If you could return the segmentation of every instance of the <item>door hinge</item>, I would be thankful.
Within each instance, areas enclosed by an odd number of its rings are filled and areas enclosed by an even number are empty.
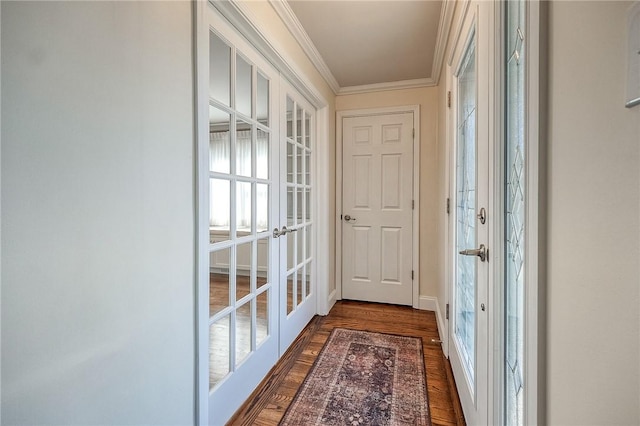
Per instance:
[[[411,279],[414,280],[414,272],[412,269],[411,274]]]
[[[412,136],[415,140],[415,127],[412,132]]]
[[[451,91],[448,91],[447,94],[447,107],[450,108],[451,108]]]
[[[415,208],[415,200],[412,200],[412,210],[416,209]]]
[[[448,321],[449,317],[449,305],[447,302],[445,312],[445,317]]]
[[[447,198],[446,203],[446,213],[449,214],[450,214],[450,198]]]

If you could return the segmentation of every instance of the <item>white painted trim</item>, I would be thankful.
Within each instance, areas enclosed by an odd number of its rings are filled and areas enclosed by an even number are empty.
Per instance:
[[[408,89],[427,87],[432,87],[437,85],[437,82],[432,78],[423,78],[421,79],[417,79],[389,82],[369,84],[366,85],[350,86],[340,88],[337,94],[342,95],[377,92],[393,90]]]
[[[455,47],[459,44],[459,40],[463,32],[463,27],[465,20],[470,8],[471,0],[464,0],[464,2],[462,5],[462,11],[457,22],[456,28],[452,45],[454,48],[451,49],[449,57],[447,63],[450,66],[452,66],[456,50]]]
[[[336,299],[342,299],[342,222],[340,218],[342,213],[342,198],[343,144],[342,131],[344,118],[401,113],[412,113],[415,132],[415,137],[413,141],[414,168],[413,173],[413,195],[415,202],[415,209],[413,210],[412,267],[414,274],[412,300],[412,306],[417,309],[419,305],[420,271],[419,253],[420,205],[419,199],[420,175],[420,105],[408,105],[410,106],[388,107],[337,111],[336,116],[336,213],[335,220],[336,232],[335,269]]]
[[[419,301],[419,307],[418,309],[422,310],[431,311],[435,312],[437,323],[438,333],[442,342],[443,351],[444,353],[444,347],[448,347],[448,338],[449,340],[448,332],[446,324],[446,319],[444,318],[440,309],[440,305],[437,297],[427,296],[420,296]]]
[[[256,25],[257,20],[241,0],[214,1],[210,0],[211,4],[234,26],[239,33],[243,35],[252,46],[276,69],[310,102],[318,109],[328,106],[328,101],[315,89],[314,85],[310,83],[310,79],[295,65],[295,61],[285,53],[285,49],[274,41],[269,39],[265,36],[268,32]]]
[[[450,29],[452,24],[456,1],[450,0],[444,0],[441,10],[433,62],[432,64],[431,79],[436,83],[433,85],[438,85],[440,80],[444,57],[449,36]]]
[[[340,86],[314,44],[293,11],[286,0],[268,0],[269,2],[289,31],[318,71],[335,94],[340,90]]]

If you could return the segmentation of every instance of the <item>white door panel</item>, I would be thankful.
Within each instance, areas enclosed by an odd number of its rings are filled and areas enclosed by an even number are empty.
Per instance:
[[[343,265],[342,298],[397,304],[411,305],[413,301],[412,262],[412,244],[413,144],[413,113],[393,114],[343,118]]]

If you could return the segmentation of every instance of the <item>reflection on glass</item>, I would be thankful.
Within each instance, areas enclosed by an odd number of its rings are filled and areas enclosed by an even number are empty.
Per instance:
[[[268,223],[268,215],[269,211],[268,207],[269,201],[268,197],[269,195],[269,188],[268,184],[256,184],[256,232],[263,232],[269,230]]]
[[[311,293],[311,280],[312,266],[312,262],[310,262],[306,265],[305,272],[305,297],[309,297]]]
[[[311,168],[310,164],[311,152],[307,151],[305,157],[305,184],[307,185],[311,185],[311,181],[310,177],[311,173]]]
[[[251,309],[252,301],[248,301],[241,306],[236,310],[236,339],[235,343],[236,349],[236,367],[242,363],[242,362],[251,351],[251,343],[252,339],[251,330]]]
[[[292,312],[294,307],[294,291],[295,287],[296,273],[294,272],[288,276],[287,279],[287,314],[288,314]]]
[[[209,375],[210,389],[222,380],[230,371],[230,316],[227,315],[210,326],[209,351]]]
[[[294,144],[288,142],[287,145],[287,182],[292,183],[294,182],[294,154],[295,156]]]
[[[256,298],[257,311],[256,326],[256,345],[258,346],[268,335],[269,330],[268,327],[268,299],[269,289],[260,294]]]
[[[292,269],[295,265],[295,235],[291,233],[286,236],[287,242],[287,270],[288,270]]]
[[[304,143],[303,142],[303,134],[302,130],[303,114],[302,109],[298,107],[297,109],[296,107],[296,142],[300,144]]]
[[[209,293],[210,307],[209,312],[211,317],[230,305],[230,283],[229,270],[230,248],[209,253],[210,265],[209,269],[210,273],[210,289]]]
[[[237,175],[250,177],[252,168],[252,136],[251,125],[242,121],[237,121],[236,128],[236,173]]]
[[[235,102],[237,111],[247,116],[251,117],[252,73],[252,67],[240,55],[236,55],[236,97]]]
[[[252,243],[250,242],[237,245],[236,262],[236,300],[239,300],[251,292],[250,284],[250,280],[252,260]]]
[[[209,153],[209,165],[210,171],[229,174],[230,170],[230,140],[229,136],[230,116],[229,114],[210,105],[209,110],[210,130]]]
[[[257,98],[256,113],[258,122],[264,125],[268,126],[269,122],[269,83],[268,79],[259,72],[257,74]]]
[[[262,130],[258,129],[257,131],[256,148],[256,177],[260,179],[269,179],[269,144],[270,134]]]
[[[303,184],[303,169],[304,151],[303,149],[298,147],[296,150],[297,152],[296,160],[296,164],[297,170],[296,169],[297,183],[299,184]]]
[[[310,117],[311,119],[310,114],[309,114],[305,112],[305,145],[308,149],[309,148],[311,147],[310,140],[311,130]]]
[[[305,236],[304,228],[300,228],[299,227],[298,232],[294,233],[297,235],[297,258],[296,263],[299,264],[304,261],[304,234]]]
[[[286,132],[287,138],[293,139],[294,135],[293,134],[293,122],[294,108],[294,104],[292,100],[288,97],[287,96],[286,110],[287,130],[287,134]]]
[[[305,189],[305,217],[308,222],[311,218],[311,207],[310,202],[311,198],[310,195],[311,193],[309,189]]]
[[[268,283],[269,275],[269,250],[270,238],[269,237],[262,239],[258,240],[257,251],[257,282],[256,286],[259,288]]]
[[[303,194],[304,192],[302,188],[298,188],[296,192],[296,196],[297,200],[296,199],[297,212],[296,210],[297,223],[299,224],[303,222],[303,201],[304,203]]]
[[[251,224],[252,220],[251,209],[251,190],[252,184],[248,182],[237,182],[236,191],[236,203],[237,225],[237,231],[239,236],[244,235],[251,232]]]
[[[287,187],[287,227],[291,227],[295,224],[294,213],[294,188],[290,187]]]
[[[312,225],[308,225],[305,229],[306,229],[306,259],[308,259],[312,257],[311,245],[312,237]]]
[[[230,239],[230,181],[221,179],[210,179],[210,206],[209,210],[210,214],[210,236],[211,242],[218,242]]]
[[[210,97],[219,101],[230,107],[230,84],[231,80],[230,75],[231,53],[231,49],[218,37],[214,33],[210,32],[209,37],[209,63],[210,84],[209,89]]]

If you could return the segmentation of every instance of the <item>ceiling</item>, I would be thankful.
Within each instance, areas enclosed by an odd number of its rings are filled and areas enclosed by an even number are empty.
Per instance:
[[[271,2],[293,34],[298,39],[312,61],[316,64],[336,93],[378,88],[388,88],[397,86],[436,85],[453,8],[448,1],[424,0],[413,1],[395,0],[376,1],[362,0],[321,1],[315,0],[290,0],[286,2]]]

